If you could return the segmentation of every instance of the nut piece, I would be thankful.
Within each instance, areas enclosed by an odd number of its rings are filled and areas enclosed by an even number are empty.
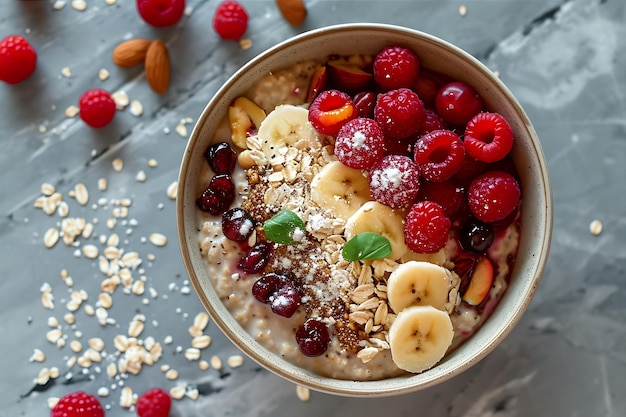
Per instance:
[[[169,55],[165,44],[160,40],[155,40],[150,45],[147,51],[145,59],[145,69],[147,81],[152,89],[159,94],[165,94],[168,88],[170,79],[170,70],[171,72]]]
[[[145,39],[131,39],[120,44],[113,49],[112,58],[115,65],[126,68],[142,63],[145,59],[147,51],[152,41]]]
[[[303,0],[275,0],[276,4],[278,7],[285,20],[293,26],[300,26],[305,20],[307,16],[307,10]]]

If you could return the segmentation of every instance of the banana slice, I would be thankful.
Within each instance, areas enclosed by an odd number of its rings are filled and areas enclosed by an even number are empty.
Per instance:
[[[433,253],[419,253],[409,250],[401,257],[401,262],[404,263],[411,261],[417,261],[428,262],[442,266],[444,265],[448,258],[445,247],[437,252]]]
[[[414,373],[422,372],[436,365],[443,357],[451,344],[454,334],[452,322],[448,314],[431,306],[411,306],[401,311],[397,316],[390,327],[388,337],[393,361],[401,369]]]
[[[261,140],[261,149],[269,161],[271,162],[279,159],[283,148],[292,146],[301,141],[306,141],[307,146],[310,146],[310,142],[317,137],[313,128],[308,121],[308,110],[302,107],[286,104],[278,106],[271,112],[266,117],[260,125],[258,131],[258,136]]]
[[[373,232],[381,235],[387,238],[391,245],[392,251],[388,258],[394,260],[401,258],[409,250],[405,243],[403,217],[390,207],[375,201],[368,201],[361,206],[346,222],[345,231],[346,239],[348,240],[357,234],[368,232]]]
[[[323,167],[321,171],[316,175],[311,182],[311,199],[318,204],[321,208],[331,211],[336,217],[347,221],[363,204],[371,199],[368,181],[361,170],[350,168],[338,161],[332,161]]]
[[[429,305],[440,310],[445,310],[445,306],[452,283],[452,277],[449,271],[445,268],[430,262],[410,261],[399,266],[390,274],[387,284],[387,293],[389,304],[395,312],[400,312],[406,308],[418,305],[422,306]]]

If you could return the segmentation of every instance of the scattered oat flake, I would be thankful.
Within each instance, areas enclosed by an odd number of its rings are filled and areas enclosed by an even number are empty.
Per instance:
[[[54,10],[61,10],[65,5],[67,3],[63,0],[56,0],[53,4],[53,6],[52,6]]]
[[[65,116],[69,118],[73,118],[77,116],[79,112],[79,108],[78,107],[74,105],[70,105],[65,111]]]
[[[148,162],[148,166],[152,168],[157,167],[158,163],[157,160],[153,159],[149,159]]]
[[[121,407],[126,408],[130,408],[133,404],[133,392],[131,388],[127,386],[125,386],[121,391],[120,397],[120,401],[119,403]]]
[[[138,117],[142,115],[143,113],[143,107],[141,103],[137,100],[132,100],[130,103],[130,110],[129,110],[132,115]]]
[[[106,178],[100,178],[98,181],[98,187],[99,191],[106,191],[106,190],[108,186],[108,182]]]
[[[165,374],[166,378],[170,380],[175,380],[177,379],[179,375],[178,371],[177,371],[173,369],[169,369]]]
[[[122,110],[126,108],[130,102],[129,97],[127,93],[123,91],[117,91],[112,94],[112,97],[115,103],[118,110]]]
[[[199,369],[203,371],[207,370],[210,368],[210,364],[205,360],[200,360],[198,364],[199,365]]]
[[[240,40],[240,47],[245,50],[246,50],[252,47],[252,43],[251,39],[244,39]]]
[[[174,200],[176,199],[176,197],[178,190],[178,183],[177,181],[173,181],[167,188],[167,195],[169,199]]]
[[[99,70],[98,74],[98,78],[102,81],[103,81],[109,78],[109,71],[103,68]]]
[[[300,385],[296,385],[296,392],[299,399],[304,402],[309,401],[310,397],[310,390],[307,388]]]
[[[82,247],[82,254],[86,257],[90,259],[94,259],[98,257],[99,252],[98,248],[95,245],[89,244]]]
[[[161,246],[165,246],[167,242],[167,239],[165,235],[158,233],[153,233],[149,236],[149,240],[153,245],[161,247]]]
[[[176,126],[175,130],[181,137],[186,138],[187,136],[187,129],[185,125],[186,124],[180,123]]]
[[[179,400],[183,398],[186,390],[184,386],[176,386],[171,388],[169,393],[171,397],[177,400]]]
[[[590,223],[589,229],[591,234],[595,236],[597,236],[601,234],[603,229],[603,225],[601,221],[596,219]]]
[[[49,397],[47,400],[47,404],[50,409],[53,409],[56,405],[58,402],[60,398],[58,397]]]
[[[141,171],[137,172],[136,177],[135,176],[136,181],[141,182],[145,182],[147,177],[146,176],[145,172],[143,170],[139,170]]]
[[[87,5],[86,1],[82,0],[72,0],[71,4],[72,8],[73,8],[78,11],[83,11],[87,9]]]
[[[230,368],[235,368],[239,367],[243,365],[244,360],[243,356],[239,355],[232,355],[227,358],[227,363]]]
[[[114,171],[119,172],[123,169],[123,160],[120,158],[115,158],[112,162],[112,164]]]
[[[461,16],[465,16],[467,13],[467,6],[464,4],[463,4],[459,6],[459,13]]]
[[[30,360],[34,362],[44,362],[46,357],[43,351],[40,350],[35,348],[31,357]]]
[[[109,5],[113,5],[115,4],[117,0],[105,0],[105,4]]]
[[[213,355],[210,360],[211,367],[218,371],[221,370],[222,366],[222,362],[218,355]]]
[[[108,397],[109,393],[109,389],[105,387],[99,387],[97,391],[97,395],[100,397]]]
[[[72,76],[71,71],[69,67],[65,67],[61,69],[61,73],[64,77],[68,78]]]
[[[75,187],[75,197],[77,201],[80,205],[85,206],[88,202],[89,197],[87,188],[86,188],[84,184],[80,183],[78,183]]]
[[[49,228],[46,232],[44,236],[44,246],[47,248],[52,248],[58,242],[60,234],[59,233],[58,229],[54,228]]]

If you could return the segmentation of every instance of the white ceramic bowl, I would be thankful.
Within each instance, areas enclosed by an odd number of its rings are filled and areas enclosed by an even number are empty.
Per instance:
[[[192,133],[185,152],[180,172],[177,206],[179,237],[183,260],[197,295],[215,323],[236,346],[265,368],[289,380],[318,391],[348,396],[379,396],[405,393],[433,386],[465,371],[487,355],[507,336],[519,321],[529,304],[538,286],[547,260],[552,230],[552,205],[549,178],[544,155],[535,131],[520,105],[500,80],[478,60],[462,50],[436,37],[407,28],[378,24],[350,24],[329,27],[305,33],[283,42],[256,57],[234,74],[217,92],[201,114]],[[306,59],[322,59],[332,54],[347,55],[356,53],[374,54],[389,45],[404,45],[417,52],[423,66],[448,75],[454,79],[470,83],[485,100],[487,108],[498,111],[508,120],[514,132],[516,140],[512,154],[521,178],[523,201],[522,230],[517,260],[512,274],[510,286],[492,315],[472,337],[431,369],[420,374],[403,376],[377,381],[360,382],[323,377],[289,363],[264,348],[241,327],[221,302],[208,277],[198,243],[198,213],[195,203],[199,186],[199,174],[205,161],[203,152],[211,142],[214,132],[227,113],[229,103],[249,89],[258,80],[271,71],[287,67]]]

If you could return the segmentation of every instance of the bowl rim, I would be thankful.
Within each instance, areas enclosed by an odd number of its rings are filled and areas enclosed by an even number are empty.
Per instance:
[[[537,135],[528,117],[517,100],[499,78],[481,62],[471,54],[443,39],[415,29],[396,25],[376,23],[350,23],[329,26],[304,32],[278,43],[262,52],[245,64],[224,82],[205,106],[194,126],[185,149],[179,171],[176,210],[178,239],[184,265],[196,294],[214,322],[222,332],[235,346],[260,365],[271,372],[287,380],[314,390],[342,396],[387,396],[408,393],[434,386],[466,371],[492,352],[512,330],[522,318],[538,287],[547,263],[551,242],[553,222],[552,193],[546,160]],[[419,374],[373,381],[352,381],[321,376],[301,369],[265,349],[242,329],[237,333],[232,329],[204,294],[191,258],[185,219],[186,203],[185,196],[186,192],[185,181],[189,174],[191,155],[200,137],[203,125],[206,121],[212,108],[221,103],[223,97],[241,75],[246,73],[260,63],[283,50],[300,42],[322,36],[360,30],[385,33],[404,34],[434,44],[463,59],[489,79],[513,107],[525,126],[537,161],[543,192],[542,199],[545,203],[544,222],[540,227],[544,232],[532,271],[533,283],[525,292],[526,297],[517,303],[509,320],[490,336],[483,349],[469,356],[458,366],[451,368],[436,366],[445,371],[436,373],[426,372]],[[271,360],[268,356],[275,355],[278,363]],[[231,316],[230,321],[236,320]],[[249,342],[242,341],[242,337]]]

